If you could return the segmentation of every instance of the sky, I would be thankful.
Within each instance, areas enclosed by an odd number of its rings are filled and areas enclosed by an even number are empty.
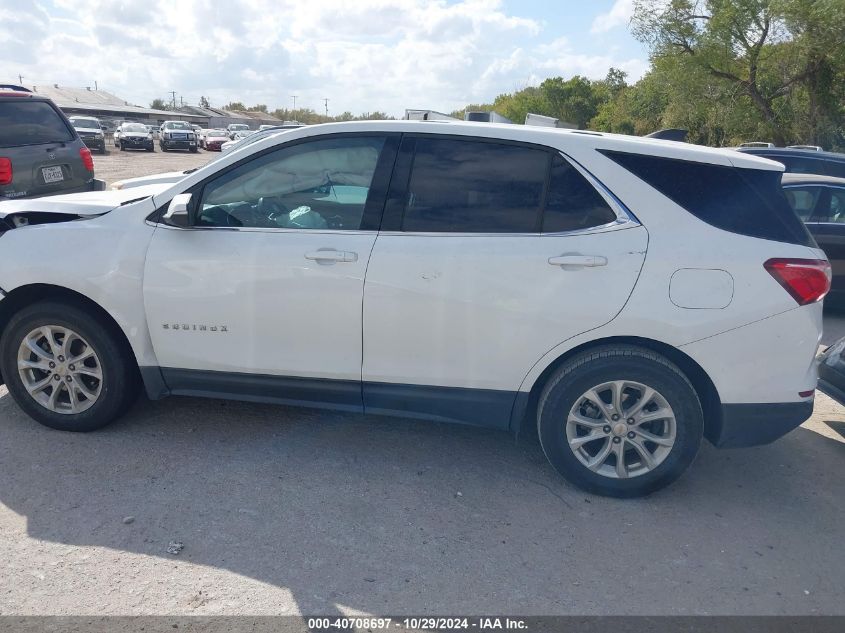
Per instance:
[[[98,86],[136,105],[148,106],[155,97],[169,99],[172,90],[187,104],[197,105],[202,95],[219,107],[235,99],[249,106],[260,102],[272,109],[291,106],[296,95],[296,105],[324,112],[327,97],[329,114],[381,111],[400,117],[405,108],[426,108],[448,112],[470,103],[490,102],[498,94],[536,85],[549,76],[602,78],[611,65],[627,71],[630,80],[636,80],[649,68],[646,50],[631,36],[628,26],[633,0],[310,0],[0,0],[0,83],[17,83],[20,74],[25,85],[55,84],[77,87]]]

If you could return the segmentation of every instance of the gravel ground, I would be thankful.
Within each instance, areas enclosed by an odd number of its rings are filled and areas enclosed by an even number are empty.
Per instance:
[[[448,425],[252,404],[181,398],[139,402],[125,419],[102,431],[85,435],[50,431],[27,418],[0,387],[0,614],[326,614],[489,613],[536,614],[844,614],[845,556],[842,533],[845,508],[841,474],[845,465],[845,409],[819,394],[812,419],[774,445],[720,452],[705,444],[693,468],[674,486],[647,499],[624,501],[587,496],[560,479],[547,464],[535,438]],[[842,331],[845,319],[830,317],[830,329]]]
[[[220,152],[208,152],[202,149],[195,153],[184,151],[176,151],[162,152],[156,143],[155,152],[151,153],[141,150],[129,150],[122,152],[107,143],[108,154],[102,155],[94,152],[95,176],[106,181],[108,186],[114,182],[126,178],[150,175],[158,173],[189,169],[204,165],[210,160],[220,155]]]

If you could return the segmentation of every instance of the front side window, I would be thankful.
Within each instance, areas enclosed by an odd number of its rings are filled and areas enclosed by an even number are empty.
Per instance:
[[[263,155],[226,172],[204,187],[197,211],[196,225],[208,227],[242,227],[284,229],[356,230],[361,228],[366,203],[385,137],[347,137],[312,141],[282,148]]]
[[[820,192],[820,188],[815,186],[796,186],[785,188],[784,191],[785,195],[791,207],[803,221],[810,221]]]
[[[839,223],[845,223],[845,189],[830,187],[825,187],[819,196],[819,201],[817,205],[813,220],[818,222]]]
[[[418,138],[416,144],[401,230],[409,232],[473,232],[488,233],[537,232],[550,154],[543,150],[479,141],[430,138]]]

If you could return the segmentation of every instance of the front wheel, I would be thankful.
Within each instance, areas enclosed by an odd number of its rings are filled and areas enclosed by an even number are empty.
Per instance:
[[[700,446],[703,430],[703,414],[696,391],[681,371],[667,359],[649,350],[631,346],[601,347],[575,356],[558,369],[544,388],[538,405],[538,431],[542,447],[551,464],[567,479],[584,490],[597,494],[616,497],[635,497],[649,494],[674,482],[693,461]]]
[[[96,314],[85,310],[71,303],[44,301],[25,307],[11,318],[0,341],[0,366],[11,396],[30,417],[51,428],[68,431],[91,431],[105,426],[121,415],[131,405],[138,393],[139,381],[131,354],[114,330],[115,326]]]

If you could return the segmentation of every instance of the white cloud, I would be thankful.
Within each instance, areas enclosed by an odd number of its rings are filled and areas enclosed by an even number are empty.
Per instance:
[[[7,0],[13,6],[0,10],[0,46],[7,53],[0,82],[14,80],[20,72],[28,84],[53,83],[75,86],[98,85],[140,106],[173,90],[195,105],[203,94],[216,106],[235,99],[247,104],[264,103],[271,108],[288,106],[296,93],[298,105],[322,111],[322,98],[329,98],[330,112],[383,110],[398,116],[407,107],[429,107],[448,111],[472,102],[489,101],[498,94],[538,82],[550,75],[604,77],[609,66],[622,67],[636,80],[645,70],[645,60],[625,58],[612,50],[595,56],[574,51],[565,38],[543,45],[544,24],[506,12],[500,0],[374,0],[301,2],[296,0],[148,0],[144,2],[105,0],[52,0],[53,6],[26,0]]]
[[[627,25],[633,14],[634,4],[634,0],[616,0],[610,10],[597,16],[592,23],[591,33],[603,33],[618,27]]]

